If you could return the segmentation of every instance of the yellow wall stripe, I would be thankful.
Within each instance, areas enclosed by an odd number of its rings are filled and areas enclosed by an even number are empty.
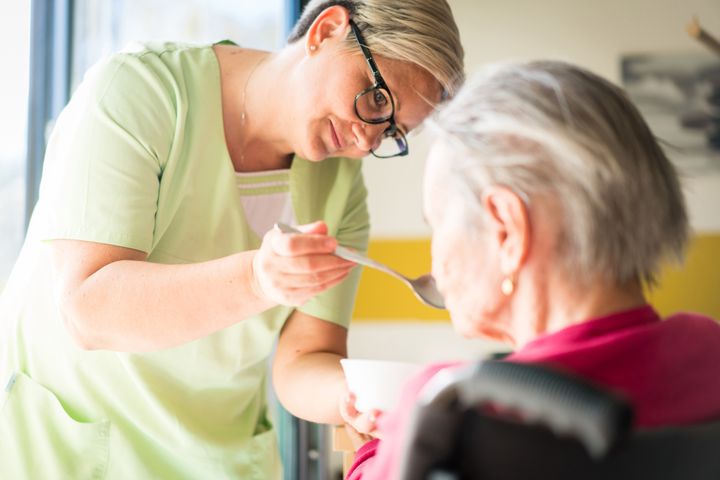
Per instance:
[[[397,279],[374,269],[364,268],[361,278],[353,318],[360,320],[428,320],[449,319],[447,312],[428,307],[415,298],[410,289]],[[384,263],[400,273],[412,278],[430,272],[431,268],[429,239],[405,240],[370,240],[368,255],[372,258]]]
[[[688,251],[685,265],[681,268],[673,267],[665,268],[662,273],[659,286],[648,294],[649,301],[664,315],[679,311],[692,311],[702,313],[720,320],[720,234],[698,234],[693,240]]]
[[[682,269],[666,268],[662,273],[659,287],[648,293],[649,301],[664,315],[678,311],[695,311],[720,319],[720,234],[698,234],[691,243],[685,265]],[[361,321],[404,320],[449,320],[448,313],[422,305],[404,284],[390,276],[372,269],[365,268],[362,275],[353,318]],[[419,276],[430,271],[430,239],[397,240],[383,239],[370,241],[369,256],[390,266],[399,272],[411,277]]]

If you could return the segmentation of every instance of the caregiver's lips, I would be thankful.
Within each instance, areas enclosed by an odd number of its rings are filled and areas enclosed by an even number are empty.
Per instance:
[[[337,150],[341,150],[342,146],[339,138],[332,122],[332,121],[329,120],[330,128],[331,132],[331,136],[336,149]]]

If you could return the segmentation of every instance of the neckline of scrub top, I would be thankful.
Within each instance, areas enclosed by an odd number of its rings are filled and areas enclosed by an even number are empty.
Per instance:
[[[235,172],[237,186],[241,196],[259,195],[285,192],[289,192],[290,178],[290,168],[255,172]]]
[[[282,169],[258,172],[236,172],[236,182],[246,222],[255,235],[260,239],[278,222],[294,225],[297,221],[290,194],[290,169]]]

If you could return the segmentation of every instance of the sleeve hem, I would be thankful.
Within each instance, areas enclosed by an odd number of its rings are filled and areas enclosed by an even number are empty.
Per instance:
[[[94,231],[86,229],[67,229],[63,230],[56,230],[45,232],[40,235],[40,240],[44,242],[55,240],[75,240],[100,243],[141,251],[145,253],[149,253],[151,240],[138,238],[125,232],[99,231]]]

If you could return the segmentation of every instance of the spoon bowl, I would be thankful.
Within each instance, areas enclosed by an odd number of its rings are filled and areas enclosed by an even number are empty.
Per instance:
[[[444,300],[437,287],[434,277],[429,273],[413,279],[409,279],[404,277],[415,295],[419,299],[424,303],[435,308],[441,309],[445,309]]]
[[[360,253],[338,245],[334,251],[334,255],[347,260],[372,268],[382,271],[397,278],[405,283],[413,292],[419,300],[429,306],[440,309],[445,309],[444,301],[431,274],[426,274],[416,278],[409,278],[399,273],[391,268]],[[282,233],[297,233],[302,234],[303,232],[283,223],[276,223],[275,225]]]

